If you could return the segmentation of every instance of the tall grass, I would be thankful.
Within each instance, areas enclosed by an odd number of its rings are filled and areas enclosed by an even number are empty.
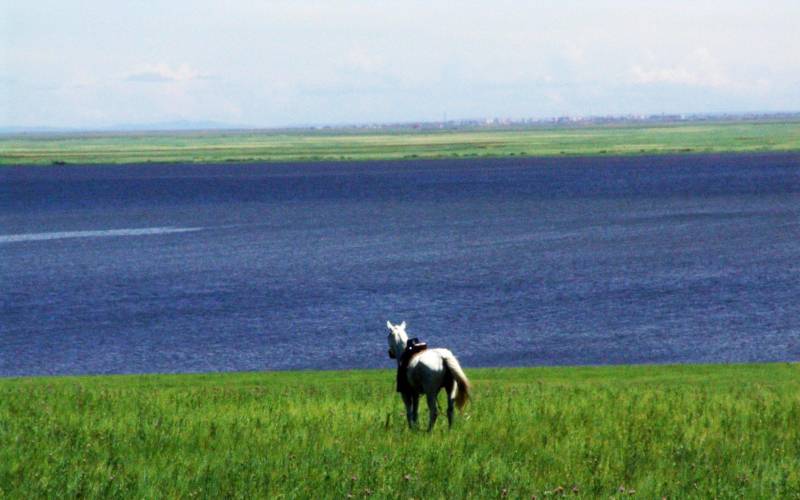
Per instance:
[[[800,366],[792,364],[761,365],[503,369],[467,370],[475,385],[475,398],[450,431],[442,418],[432,434],[408,431],[391,371],[245,373],[239,374],[0,379],[0,497],[211,497],[332,498],[343,497],[462,498],[584,496],[703,497],[800,497]]]

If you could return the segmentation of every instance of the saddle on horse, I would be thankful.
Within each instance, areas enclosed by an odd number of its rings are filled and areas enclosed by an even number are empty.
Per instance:
[[[421,342],[417,337],[409,339],[403,352],[400,358],[400,362],[398,366],[397,379],[397,392],[404,393],[409,392],[411,389],[407,376],[407,372],[408,366],[412,358],[417,354],[427,349],[427,345],[425,342]]]

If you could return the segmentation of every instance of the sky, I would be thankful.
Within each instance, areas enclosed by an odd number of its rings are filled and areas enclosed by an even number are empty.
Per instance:
[[[496,117],[516,119],[599,115],[800,111],[800,1],[611,1],[440,1],[436,0],[216,1],[0,0],[0,127],[60,127],[85,129],[181,121],[222,123],[239,126],[268,127],[429,121]]]

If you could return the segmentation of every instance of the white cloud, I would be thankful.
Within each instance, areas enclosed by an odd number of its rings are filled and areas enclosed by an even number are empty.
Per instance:
[[[718,60],[714,58],[706,48],[698,48],[686,57],[678,64],[660,67],[652,62],[646,66],[638,65],[631,67],[629,73],[634,84],[657,84],[661,83],[692,86],[718,88],[735,86],[735,82],[730,78]],[[653,54],[648,54],[648,60],[653,61]]]
[[[172,82],[183,82],[200,79],[206,79],[210,77],[203,75],[197,70],[185,63],[179,65],[173,68],[169,64],[163,63],[141,65],[126,75],[124,79],[131,82],[155,83]]]
[[[644,68],[637,65],[632,67],[630,71],[634,83],[641,84],[653,84],[662,83],[697,86],[705,86],[718,87],[727,82],[723,79],[709,78],[705,75],[699,72],[681,66],[662,68]]]
[[[573,64],[579,65],[586,63],[586,55],[584,49],[572,43],[567,43],[565,47],[562,50],[563,57],[568,61]]]
[[[359,47],[350,50],[344,57],[344,68],[367,73],[373,73],[385,70],[385,66],[384,59],[378,54],[372,53]]]

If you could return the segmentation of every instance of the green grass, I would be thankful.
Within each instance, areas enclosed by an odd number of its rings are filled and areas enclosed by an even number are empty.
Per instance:
[[[475,385],[475,398],[450,432],[441,420],[432,434],[407,431],[391,371],[309,372],[0,379],[0,497],[21,498],[51,497],[238,498],[337,498],[373,496],[380,498],[522,498],[570,495],[587,497],[700,498],[800,498],[800,366],[793,364],[605,367],[597,368],[467,369]]]
[[[99,164],[169,162],[219,163],[230,162],[356,161],[425,158],[459,158],[581,155],[640,155],[645,154],[794,151],[800,150],[800,122],[732,122],[649,126],[606,126],[571,128],[541,128],[509,130],[361,132],[357,131],[280,133],[272,132],[222,132],[37,135],[0,136],[0,165],[50,164],[60,162],[79,164]]]

